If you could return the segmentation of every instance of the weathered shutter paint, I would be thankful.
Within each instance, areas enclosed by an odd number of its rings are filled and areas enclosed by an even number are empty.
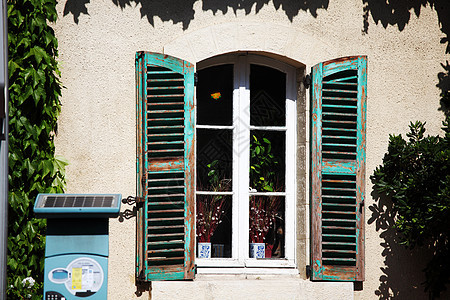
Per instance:
[[[139,281],[194,279],[194,250],[195,244],[194,219],[194,181],[195,177],[194,162],[194,71],[191,63],[163,54],[144,52],[138,52],[136,56],[137,102],[137,194],[145,200],[139,205],[137,219],[137,277]]]
[[[312,150],[311,173],[311,217],[312,221],[311,232],[311,240],[312,280],[364,281],[364,212],[365,182],[365,161],[367,58],[363,56],[341,58],[318,64],[312,68],[312,108],[311,125],[312,131],[311,146]]]

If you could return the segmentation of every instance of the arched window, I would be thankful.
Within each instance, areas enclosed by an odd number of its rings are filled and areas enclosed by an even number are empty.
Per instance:
[[[202,253],[203,243],[198,248],[198,257],[212,257],[212,259],[197,259],[198,266],[233,266],[238,267],[289,266],[294,267],[295,237],[296,133],[296,92],[295,69],[288,65],[266,57],[236,53],[212,58],[197,64],[198,80],[196,95],[196,165],[197,175],[196,193],[197,241],[211,243],[211,252]],[[256,258],[271,258],[270,262],[266,260]],[[229,258],[220,261],[214,258]]]

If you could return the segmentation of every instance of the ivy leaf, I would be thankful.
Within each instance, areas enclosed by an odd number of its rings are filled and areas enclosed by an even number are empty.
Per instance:
[[[9,77],[10,77],[14,74],[17,69],[22,70],[24,69],[18,64],[12,60],[9,60],[8,63],[8,69]]]
[[[34,46],[34,47],[30,49],[28,54],[23,58],[26,59],[32,56],[34,56],[36,61],[38,65],[40,64],[43,58],[47,58],[48,54],[45,51],[45,50],[38,46]]]
[[[57,155],[55,158],[54,163],[55,169],[59,170],[59,171],[63,177],[65,174],[65,167],[70,164],[69,163],[64,157]]]

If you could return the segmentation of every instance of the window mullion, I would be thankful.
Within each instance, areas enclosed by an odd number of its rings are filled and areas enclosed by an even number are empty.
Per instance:
[[[296,211],[296,172],[296,168],[287,166],[296,166],[296,152],[297,148],[296,119],[297,114],[296,110],[295,79],[293,70],[286,73],[286,155],[286,193],[285,212],[286,224],[290,225],[285,227],[286,234],[285,237],[285,257],[291,259],[295,258],[295,240],[296,224],[297,224],[294,212]]]
[[[237,173],[235,178],[238,182],[237,187],[238,189],[235,195],[239,210],[236,216],[239,221],[238,227],[235,227],[238,232],[239,260],[242,261],[248,257],[249,249],[249,240],[248,236],[249,228],[249,167],[250,146],[249,142],[250,130],[250,99],[249,76],[249,66],[247,62],[247,57],[243,56],[239,56],[235,69],[238,74],[235,73],[235,83],[238,84],[239,96],[236,107],[238,111],[236,117],[237,125],[235,145],[237,150],[233,153],[237,165],[235,169]]]

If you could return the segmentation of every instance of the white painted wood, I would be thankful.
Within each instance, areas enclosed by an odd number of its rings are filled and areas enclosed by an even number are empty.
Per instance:
[[[249,257],[249,186],[249,171],[250,165],[249,161],[250,153],[250,130],[249,126],[250,122],[250,96],[249,79],[250,69],[247,62],[248,56],[244,55],[240,55],[236,67],[239,73],[239,97],[238,101],[239,105],[239,116],[237,121],[239,125],[239,129],[236,135],[237,141],[238,139],[236,150],[233,154],[238,163],[237,169],[239,174],[238,180],[239,182],[239,188],[236,199],[239,204],[239,226],[237,229],[239,232],[239,259],[241,262]]]
[[[244,267],[238,268],[211,268],[204,267],[196,269],[198,274],[237,274],[260,275],[298,275],[297,269],[293,267],[291,268],[267,268],[263,267],[257,268]]]
[[[287,129],[287,127],[277,126],[252,126],[254,125],[250,126],[250,130],[261,130],[278,131],[286,131]]]

